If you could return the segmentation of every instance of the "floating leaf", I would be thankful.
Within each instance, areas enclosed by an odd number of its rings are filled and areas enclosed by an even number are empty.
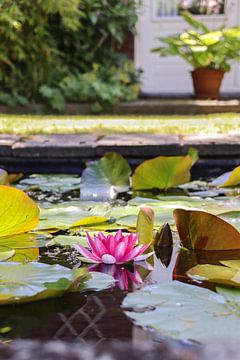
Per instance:
[[[110,275],[100,272],[95,272],[91,271],[93,272],[89,272],[90,278],[89,278],[83,282],[83,285],[82,290],[85,291],[100,291],[109,288],[113,287],[115,285],[115,281],[113,277]]]
[[[182,245],[188,249],[211,250],[223,250],[240,249],[240,232],[230,224],[218,217],[209,213],[197,210],[192,210],[176,209],[174,212],[175,221]]]
[[[51,174],[34,174],[29,177],[21,180],[17,186],[20,189],[25,190],[40,190],[44,192],[59,193],[57,192],[63,193],[74,190],[80,189],[80,177],[77,175],[59,174],[55,175]]]
[[[216,288],[217,292],[223,296],[230,304],[232,306],[239,308],[240,300],[240,289],[225,287],[221,286],[217,286]]]
[[[26,232],[31,230],[35,228],[38,222],[39,209],[32,199],[26,194],[22,191],[17,189],[6,186],[0,185],[0,216],[1,220],[0,225],[0,237],[10,235]]]
[[[229,223],[235,227],[239,230],[240,230],[240,211],[230,211],[225,213],[219,214],[220,217],[225,220]]]
[[[9,185],[9,177],[7,171],[3,170],[5,169],[0,169],[0,185]]]
[[[114,285],[114,280],[111,276],[104,274],[93,273],[88,274],[87,268],[72,269],[74,270],[58,265],[51,265],[35,262],[24,264],[12,262],[8,263],[0,263],[0,304],[9,304],[36,301],[49,298],[61,296],[69,292],[76,292],[90,290],[101,290]]]
[[[131,173],[131,169],[127,161],[119,154],[113,152],[109,152],[104,155],[101,159],[90,163],[90,165],[84,170],[82,174],[80,187],[81,189],[81,198],[87,199],[102,200],[115,199],[118,192],[125,192],[129,190],[129,178]]]
[[[169,336],[183,340],[189,339],[199,341],[208,341],[211,339],[238,339],[239,335],[240,320],[239,315],[225,299],[222,295],[218,294],[206,289],[176,281],[157,285],[156,284],[147,286],[138,291],[128,294],[121,305],[126,308],[133,308],[134,311],[130,311],[126,312],[127,316],[131,318],[138,325],[142,327],[149,327],[157,331],[163,336]]]
[[[109,207],[110,205],[106,203],[98,203],[91,201],[83,201],[79,200],[77,201],[69,201],[63,202],[56,204],[49,204],[46,206],[41,208],[40,213],[40,219],[39,224],[36,230],[41,232],[46,231],[53,232],[59,229],[63,229],[64,230],[69,229],[72,225],[80,220],[91,217],[90,222],[93,216],[99,216],[104,217],[104,215],[108,213]]]
[[[198,265],[190,269],[187,273],[188,276],[195,280],[209,281],[215,283],[220,284],[224,284],[233,286],[240,287],[240,260],[227,260],[219,262],[225,266],[206,264],[202,265]]]
[[[147,160],[138,166],[135,171],[132,178],[132,185],[134,190],[150,190],[155,188],[162,189],[167,189],[190,181],[191,176],[190,171],[191,168],[197,159],[197,154],[196,150],[192,150],[185,156],[160,156],[153,159]]]
[[[33,301],[50,297],[60,296],[67,292],[72,284],[76,279],[85,275],[85,272],[81,271],[74,271],[59,265],[50,265],[36,262],[25,264],[21,264],[12,262],[10,263],[0,263],[0,304]]]
[[[226,187],[236,186],[240,184],[240,165],[233,170],[225,173],[220,176],[213,181],[212,180],[211,185]]]
[[[72,224],[71,227],[84,227],[86,228],[95,226],[104,224],[105,223],[109,220],[108,218],[101,216],[88,216],[90,217],[86,217]]]
[[[144,206],[140,208],[137,220],[136,231],[139,235],[138,239],[139,243],[145,245],[151,243],[152,243],[153,239],[154,216],[154,212],[153,211],[150,207]]]
[[[58,235],[48,242],[47,242],[46,246],[52,246],[56,245],[65,246],[69,246],[71,247],[76,244],[80,244],[85,247],[89,246],[88,245],[86,238],[86,236],[81,236],[63,235]]]
[[[7,260],[11,258],[15,255],[15,250],[11,249],[12,248],[8,248],[5,246],[0,246],[0,262]]]

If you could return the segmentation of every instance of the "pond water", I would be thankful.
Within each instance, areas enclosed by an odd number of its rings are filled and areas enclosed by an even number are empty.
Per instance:
[[[152,319],[148,320],[133,318],[133,322],[130,315],[126,315],[126,307],[121,306],[128,293],[134,293],[144,285],[154,286],[158,284],[168,284],[174,280],[215,291],[216,285],[215,281],[202,282],[196,277],[189,277],[186,273],[197,265],[219,265],[225,261],[240,260],[240,251],[191,251],[181,248],[172,215],[174,208],[182,206],[194,209],[199,208],[217,214],[231,214],[226,216],[229,223],[234,224],[238,229],[240,222],[239,217],[240,201],[238,188],[229,190],[210,189],[203,183],[195,182],[166,193],[149,193],[143,192],[123,194],[113,203],[79,200],[78,177],[68,177],[68,181],[63,177],[63,189],[59,183],[60,176],[56,186],[55,179],[42,176],[21,181],[18,187],[26,190],[38,203],[42,209],[37,236],[42,245],[39,249],[39,255],[34,260],[48,264],[60,264],[70,268],[81,266],[89,266],[91,271],[103,272],[113,276],[117,281],[113,287],[97,292],[71,293],[60,298],[17,305],[0,306],[0,335],[3,340],[21,339],[56,339],[85,341],[90,340],[96,343],[113,339],[139,341],[143,340],[150,341],[169,334],[168,329],[162,335],[153,324]],[[89,232],[104,231],[116,231],[119,227],[129,231],[136,223],[139,207],[143,204],[152,207],[155,213],[155,226],[158,227],[167,222],[171,225],[174,234],[173,239],[173,247],[158,247],[156,254],[149,259],[147,264],[121,266],[123,265],[86,265],[79,261],[76,251],[65,245],[69,235],[70,245],[74,244],[74,237],[83,237],[87,228]],[[67,232],[63,225],[67,226],[86,216],[106,216],[113,220],[104,225],[82,226],[83,230]],[[139,313],[157,308],[159,304],[146,303],[142,308]],[[193,336],[194,341],[202,338]],[[191,328],[191,319],[183,320],[189,322]],[[53,229],[50,233],[44,229]],[[177,338],[176,331],[172,337]],[[180,306],[176,298],[176,305]],[[240,330],[240,319],[238,325]]]

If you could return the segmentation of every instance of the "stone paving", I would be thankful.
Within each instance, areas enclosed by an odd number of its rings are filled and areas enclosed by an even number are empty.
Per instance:
[[[101,136],[88,134],[72,135],[38,135],[28,136],[6,135],[0,134],[0,167],[4,167],[11,172],[15,172],[35,173],[33,172],[77,173],[81,172],[85,166],[86,161],[95,159],[103,156],[106,152],[113,151],[120,153],[128,159],[133,168],[143,160],[162,155],[185,155],[189,147],[193,147],[198,149],[200,159],[197,164],[196,171],[200,168],[208,175],[212,168],[228,171],[240,164],[240,134],[234,135],[188,135],[184,136],[168,135],[136,134],[117,134]]]
[[[174,135],[122,134],[107,135],[98,137],[96,135],[82,134],[80,135],[36,135],[30,136],[4,135],[0,135],[0,162],[4,157],[13,158],[30,158],[34,159],[45,158],[92,158],[99,157],[109,151],[116,151],[127,157],[136,157],[149,158],[161,155],[181,155],[186,154],[188,147],[195,147],[199,152],[200,158],[224,158],[229,157],[240,158],[240,134],[234,135],[194,135],[178,136]]]

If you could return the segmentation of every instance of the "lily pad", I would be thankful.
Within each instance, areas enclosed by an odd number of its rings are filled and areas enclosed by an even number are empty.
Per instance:
[[[18,188],[26,191],[33,190],[40,190],[44,192],[59,193],[57,192],[63,193],[74,190],[80,189],[80,177],[77,175],[59,174],[55,175],[51,174],[34,174],[29,177],[21,180],[17,186]]]
[[[37,206],[31,198],[26,194],[22,191],[17,189],[6,186],[0,185],[0,216],[1,220],[0,225],[0,237],[4,236],[17,234],[29,231],[35,228],[38,222],[39,210]]]
[[[133,308],[133,311],[126,312],[126,315],[135,322],[139,326],[152,328],[164,336],[170,336],[174,338],[184,340],[189,339],[199,341],[208,341],[211,339],[238,339],[240,324],[239,311],[237,312],[231,306],[224,296],[215,293],[210,290],[187,284],[176,281],[172,282],[163,284],[146,286],[140,290],[133,293],[129,293],[125,298],[122,304],[123,308]]]
[[[46,246],[55,246],[53,245],[68,246],[72,247],[76,244],[80,244],[85,247],[89,246],[88,245],[86,238],[86,235],[84,236],[63,235],[62,235],[58,235],[51,240],[46,243]]]
[[[233,170],[229,172],[227,172],[223,174],[211,182],[211,185],[219,186],[223,187],[227,187],[236,186],[240,184],[240,165]]]
[[[132,178],[132,186],[134,190],[150,190],[155,188],[162,189],[168,189],[175,186],[189,182],[191,177],[190,170],[193,165],[197,160],[197,151],[193,149],[185,156],[160,156],[153,159],[147,160],[138,166],[135,171]]]
[[[10,248],[4,247],[6,246],[0,246],[0,262],[7,260],[11,258],[15,255],[15,250],[14,250]]]
[[[88,274],[87,268],[73,269],[74,270],[58,265],[51,265],[35,262],[24,264],[13,262],[8,263],[0,263],[0,304],[11,304],[35,301],[54,297],[58,297],[72,291],[99,290],[113,286],[114,282],[113,278],[109,275],[93,274]]]
[[[193,279],[198,280],[204,281],[208,281],[219,284],[229,285],[233,286],[240,287],[240,260],[224,260],[226,261],[220,261],[220,263],[225,266],[206,264],[198,265],[190,269],[187,273],[188,276]]]
[[[81,190],[80,195],[82,199],[107,200],[116,198],[118,192],[125,192],[129,190],[130,183],[129,180],[131,172],[131,169],[127,161],[119,154],[113,152],[109,152],[104,155],[101,159],[90,163],[90,165],[84,170],[82,174],[80,188]]]
[[[9,177],[7,171],[3,170],[5,169],[0,169],[0,185],[9,185]]]
[[[240,234],[238,230],[222,219],[212,214],[203,211],[195,210],[176,209],[174,212],[175,221],[182,245],[188,249],[209,250],[223,250],[240,249]]]
[[[43,230],[50,229],[54,230],[59,229],[68,229],[76,223],[85,218],[89,218],[91,215],[95,215],[94,210],[91,211],[86,204],[82,204],[81,201],[68,201],[70,202],[65,202],[57,204],[53,204],[45,208],[41,208],[40,215],[40,219],[39,224],[36,230]],[[105,209],[104,204],[102,207],[97,209],[97,213],[101,211],[103,213]]]

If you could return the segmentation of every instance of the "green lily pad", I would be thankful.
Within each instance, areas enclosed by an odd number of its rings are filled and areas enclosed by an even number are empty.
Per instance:
[[[26,194],[22,191],[17,189],[2,185],[0,185],[0,216],[1,220],[0,225],[0,237],[22,233],[29,231],[35,228],[38,222],[39,210],[37,206],[31,198]]]
[[[91,218],[88,221],[88,225],[92,222],[94,216],[101,216],[107,212],[107,208],[105,204],[99,205],[95,208],[91,203],[87,204],[84,202],[83,204],[80,200],[78,201],[72,201],[49,205],[49,207],[41,208],[40,215],[39,224],[36,230],[38,231],[52,229],[67,229],[72,226],[76,226],[79,221],[82,220],[82,224],[86,223],[86,218]]]
[[[0,185],[9,185],[9,177],[7,171],[3,170],[5,169],[0,169]]]
[[[74,190],[80,189],[80,178],[78,175],[58,174],[57,175],[53,174],[34,174],[29,177],[22,180],[18,183],[17,188],[21,189],[25,191],[32,190],[40,190],[44,192],[59,193],[57,192],[63,193]]]
[[[240,166],[237,166],[234,170],[225,173],[220,176],[213,181],[212,180],[211,185],[217,186],[226,187],[236,186],[240,184]]]
[[[107,200],[116,198],[118,192],[125,192],[129,190],[130,183],[129,180],[131,172],[131,169],[128,163],[119,153],[109,152],[104,155],[101,159],[90,163],[88,167],[84,170],[82,174],[80,187],[81,189],[80,195],[82,199]]]
[[[229,223],[235,227],[240,231],[240,211],[231,211],[219,215],[221,218],[225,220]]]
[[[224,266],[207,264],[197,265],[189,270],[187,273],[189,277],[196,280],[207,281],[219,284],[229,285],[233,286],[240,287],[240,260],[227,260],[219,262]]]
[[[86,235],[84,236],[63,235],[58,235],[51,240],[46,243],[46,246],[52,246],[57,245],[64,246],[68,246],[72,247],[76,244],[80,244],[85,247],[88,246],[87,240],[86,239]]]
[[[135,171],[132,178],[132,184],[133,190],[150,190],[156,188],[165,190],[170,188],[190,181],[191,176],[190,171],[191,168],[198,158],[196,150],[190,148],[188,155],[184,156],[160,156],[153,159],[147,160],[138,166]]]
[[[15,250],[7,247],[5,246],[0,246],[0,262],[5,261],[11,258],[15,255]]]
[[[122,304],[123,308],[133,308],[133,311],[126,312],[126,315],[135,322],[139,326],[152,328],[163,336],[169,336],[178,339],[184,340],[189,339],[199,341],[208,341],[211,339],[238,339],[239,335],[240,322],[239,311],[237,312],[231,306],[225,297],[206,289],[175,281],[170,283],[146,286],[140,290],[133,293],[129,293],[125,298]]]
[[[96,290],[101,290],[106,287],[108,288],[114,284],[113,277],[99,274],[88,274],[86,267],[72,270],[60,265],[51,265],[35,262],[24,264],[12,262],[9,263],[0,263],[0,304],[11,304],[36,301],[49,298],[62,296],[68,292],[84,291],[89,289]]]

